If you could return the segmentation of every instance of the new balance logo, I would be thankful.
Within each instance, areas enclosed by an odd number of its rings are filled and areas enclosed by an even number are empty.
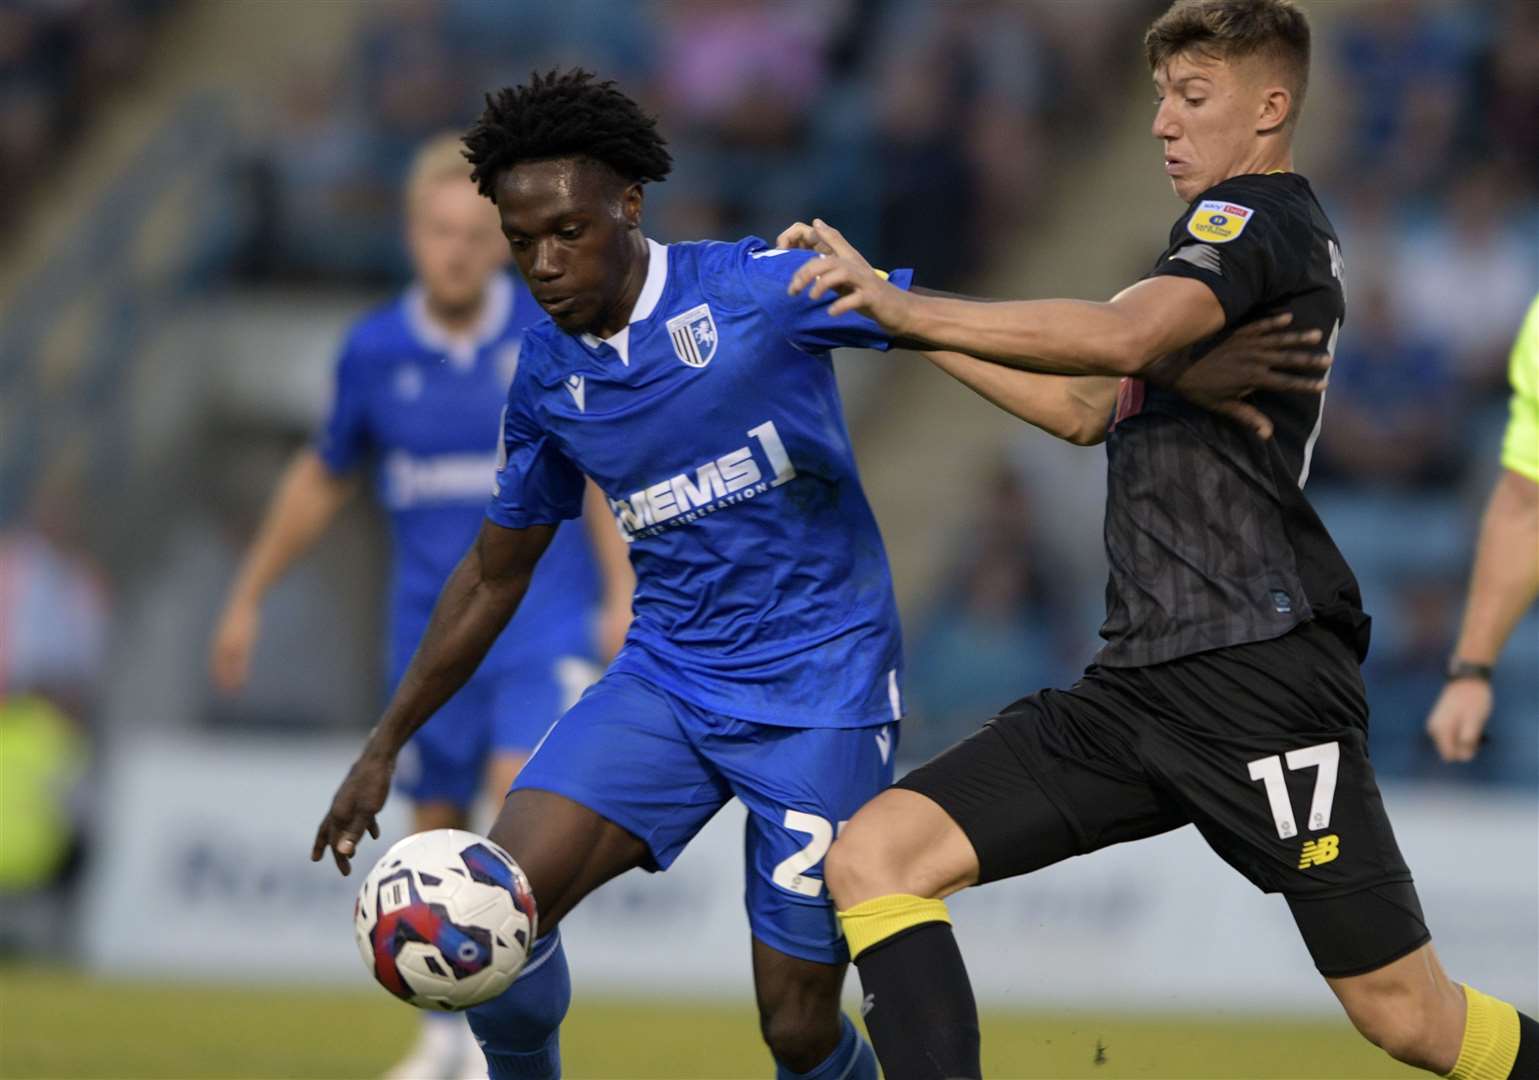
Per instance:
[[[568,377],[563,384],[573,399],[580,412],[585,412],[585,377],[577,373]]]
[[[1303,870],[1333,862],[1339,856],[1339,837],[1332,833],[1317,840],[1307,840],[1303,842],[1298,869]]]
[[[869,993],[864,996],[860,1006],[860,1014],[863,1019],[868,1016],[874,1007],[875,1003],[875,997],[874,993]]]

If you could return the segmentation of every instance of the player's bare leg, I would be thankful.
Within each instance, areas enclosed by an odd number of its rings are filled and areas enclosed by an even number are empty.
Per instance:
[[[1326,979],[1355,1026],[1366,1038],[1402,1062],[1445,1075],[1455,1067],[1465,1027],[1466,1002],[1463,988],[1447,977],[1430,943],[1406,956],[1372,972],[1352,977]]]
[[[847,964],[825,964],[792,957],[754,939],[752,943],[753,968],[761,1034],[776,1060],[794,1072],[806,1073],[828,1059],[838,1046],[842,1033],[840,998]]]
[[[981,1076],[978,1019],[970,985],[942,898],[978,881],[979,862],[973,846],[956,822],[930,798],[911,791],[890,788],[862,808],[845,828],[825,858],[824,877],[834,899],[865,993],[862,1011],[888,1080],[925,1080]],[[920,973],[934,993],[912,993],[914,980]]]
[[[976,882],[980,865],[971,843],[956,822],[934,801],[915,792],[892,787],[869,802],[847,823],[825,859],[825,880],[841,912],[866,901],[898,893],[939,900]]]
[[[1539,1076],[1539,1023],[1504,1002],[1449,979],[1430,943],[1375,971],[1356,976],[1326,979],[1356,1027],[1367,1038],[1400,1061],[1455,1080],[1525,1080]]]
[[[548,791],[526,788],[510,792],[489,837],[503,847],[528,876],[538,907],[539,930],[544,936],[586,895],[622,872],[643,865],[649,854],[644,841],[575,800]]]

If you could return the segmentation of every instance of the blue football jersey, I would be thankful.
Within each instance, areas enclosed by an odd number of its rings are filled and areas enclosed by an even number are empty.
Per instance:
[[[900,715],[901,636],[885,550],[860,483],[828,351],[837,346],[886,348],[887,334],[862,315],[828,316],[828,302],[787,295],[787,282],[811,253],[779,251],[752,237],[739,243],[649,244],[649,272],[628,326],[608,340],[565,334],[547,319],[530,328],[509,394],[497,491],[487,511],[492,520],[511,529],[570,518],[580,511],[585,473],[605,492],[637,573],[632,629],[611,670],[632,673],[703,708],[750,721],[796,727],[851,727],[891,721]],[[897,270],[891,280],[906,288],[912,274]]]
[[[390,634],[392,682],[398,679],[421,637],[440,589],[479,531],[497,465],[499,417],[518,358],[522,334],[543,312],[521,284],[502,274],[492,280],[481,323],[466,342],[451,341],[428,318],[419,288],[364,316],[350,328],[337,365],[334,400],[316,449],[324,463],[338,475],[371,466],[378,499],[390,516],[394,552]],[[582,523],[571,523],[560,528],[518,613],[478,671],[494,675],[549,655],[591,653],[591,616],[600,591],[596,567]]]

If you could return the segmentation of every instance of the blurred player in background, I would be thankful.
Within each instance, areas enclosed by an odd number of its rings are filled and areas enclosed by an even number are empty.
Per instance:
[[[1491,673],[1511,632],[1539,594],[1539,303],[1536,299],[1521,328],[1510,359],[1511,409],[1501,455],[1502,472],[1491,494],[1483,520],[1461,632],[1447,671],[1448,681],[1427,720],[1427,729],[1444,761],[1467,762],[1476,756],[1492,707]]]
[[[1067,858],[1194,823],[1217,854],[1265,892],[1282,892],[1315,963],[1360,1032],[1400,1061],[1461,1080],[1539,1077],[1539,1025],[1507,1004],[1449,980],[1434,952],[1409,869],[1400,854],[1367,755],[1367,703],[1359,669],[1370,635],[1355,578],[1302,492],[1323,413],[1319,393],[1265,393],[1226,411],[1252,430],[1195,407],[1169,386],[1212,362],[1204,348],[1256,317],[1287,312],[1297,329],[1333,346],[1344,312],[1340,245],[1307,181],[1292,171],[1292,140],[1308,79],[1311,30],[1292,0],[1180,0],[1152,25],[1144,42],[1159,101],[1153,125],[1175,193],[1188,204],[1150,274],[1106,303],[1061,300],[985,303],[893,289],[832,229],[816,230],[817,242],[833,253],[800,267],[790,287],[841,294],[830,310],[867,313],[898,340],[949,352],[935,361],[1010,412],[1074,441],[1106,441],[1108,472],[1105,536],[1111,573],[1103,650],[1075,687],[1029,695],[863,808],[830,851],[825,872],[867,995],[867,1022],[889,1080],[979,1077],[978,1021],[971,989],[941,898],[974,884],[1027,873]]]
[[[219,689],[232,694],[244,685],[259,632],[261,600],[287,569],[313,545],[356,490],[359,467],[373,467],[377,498],[390,514],[394,554],[390,632],[390,686],[398,685],[442,585],[480,527],[499,442],[499,417],[518,358],[521,334],[543,314],[526,289],[503,270],[508,257],[495,212],[477,192],[458,136],[450,134],[424,145],[411,167],[406,192],[406,239],[418,281],[398,298],[354,323],[339,356],[332,409],[317,445],[300,450],[288,467],[230,592],[212,647],[212,674]],[[546,729],[599,674],[598,662],[617,652],[629,621],[631,575],[624,546],[602,501],[594,498],[596,511],[559,529],[518,617],[469,681],[406,746],[395,783],[413,802],[413,829],[466,828],[479,793],[501,797]],[[427,1014],[418,1044],[391,1074],[403,1080],[484,1072],[481,1056],[460,1016]]]

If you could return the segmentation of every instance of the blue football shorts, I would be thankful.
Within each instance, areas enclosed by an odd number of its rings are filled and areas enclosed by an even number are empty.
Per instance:
[[[747,808],[746,901],[752,934],[766,945],[791,956],[822,963],[845,962],[849,956],[821,875],[821,863],[839,829],[861,806],[891,783],[899,726],[891,720],[857,728],[797,728],[745,721],[704,710],[634,675],[612,672],[599,681],[549,730],[512,788],[547,790],[573,799],[642,839],[650,849],[652,870],[665,870],[714,814],[735,795]]]
[[[468,810],[479,796],[491,757],[503,754],[527,755],[556,720],[602,674],[599,665],[581,656],[560,656],[529,661],[514,668],[477,674],[423,725],[405,746],[397,764],[395,787],[414,802],[442,802]]]

